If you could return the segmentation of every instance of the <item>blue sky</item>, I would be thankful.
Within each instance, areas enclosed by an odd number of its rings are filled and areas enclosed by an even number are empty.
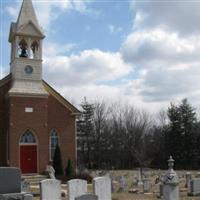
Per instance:
[[[199,109],[200,103],[200,91],[199,87],[200,83],[200,31],[199,23],[200,15],[200,1],[172,1],[165,0],[161,1],[153,0],[137,1],[121,0],[50,0],[46,1],[32,0],[40,23],[44,30],[46,36],[43,47],[44,60],[43,65],[43,77],[64,96],[77,105],[80,103],[84,96],[91,100],[96,99],[110,101],[120,101],[133,104],[137,107],[147,109],[152,112],[158,111],[162,108],[167,106],[172,102],[187,98]],[[16,21],[19,10],[21,5],[21,1],[9,0],[1,0],[1,22],[1,33],[0,37],[1,43],[0,53],[1,77],[5,76],[9,71],[10,47],[8,41],[9,26],[11,21]]]

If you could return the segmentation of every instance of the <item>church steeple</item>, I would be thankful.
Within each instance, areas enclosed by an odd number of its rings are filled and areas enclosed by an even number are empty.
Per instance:
[[[42,82],[42,42],[45,37],[39,24],[31,0],[23,0],[19,15],[16,23],[11,23],[9,38],[9,42],[11,43],[11,58],[10,71],[12,75],[13,86],[9,92],[10,95],[46,96],[47,94],[43,87]]]
[[[35,12],[33,7],[32,2],[31,0],[23,0],[23,1],[19,15],[17,21],[17,27],[18,29],[22,26],[29,23],[30,22],[32,22],[35,26],[36,28],[40,30],[40,28]]]

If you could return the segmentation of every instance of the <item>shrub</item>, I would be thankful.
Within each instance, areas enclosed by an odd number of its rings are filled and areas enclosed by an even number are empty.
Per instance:
[[[74,175],[74,171],[71,159],[68,159],[67,168],[66,166],[65,172],[65,176],[68,177],[72,177]]]
[[[58,145],[57,144],[55,151],[53,159],[53,166],[55,170],[55,174],[56,176],[59,175],[63,175],[62,162],[60,149]]]

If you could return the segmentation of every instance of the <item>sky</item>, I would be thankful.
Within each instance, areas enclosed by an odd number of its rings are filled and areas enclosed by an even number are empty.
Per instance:
[[[189,99],[187,100],[199,110],[200,106],[200,0],[144,0],[58,0],[33,0],[33,4],[35,8],[38,20],[43,29],[46,36],[43,45],[43,78],[63,96],[76,105],[80,104],[85,96],[90,101],[97,100],[111,102],[121,102],[134,105],[139,108],[147,110],[151,112],[157,112],[163,108],[167,108],[171,102],[177,102],[184,98]],[[1,78],[9,73],[10,51],[10,45],[8,42],[9,29],[11,21],[16,22],[19,11],[22,1],[8,0],[0,0],[0,26],[1,30],[0,35],[0,60]]]

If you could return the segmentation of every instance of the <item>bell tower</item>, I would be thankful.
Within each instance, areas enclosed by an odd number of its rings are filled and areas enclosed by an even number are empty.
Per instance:
[[[9,92],[9,96],[28,96],[45,97],[48,95],[43,86],[42,81],[42,42],[45,37],[41,28],[39,25],[33,6],[31,0],[23,0],[20,12],[16,23],[11,23],[9,38],[9,42],[11,43],[11,56],[10,71],[12,78],[12,86]]]

